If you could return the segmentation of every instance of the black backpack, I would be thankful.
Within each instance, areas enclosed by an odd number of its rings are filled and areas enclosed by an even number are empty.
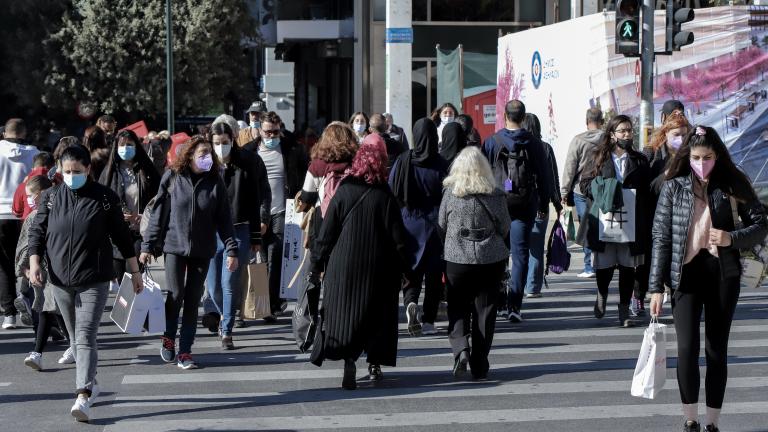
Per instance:
[[[536,187],[534,170],[529,154],[527,145],[515,146],[515,151],[510,151],[500,140],[501,136],[498,134],[493,138],[499,144],[499,149],[497,152],[493,169],[494,175],[498,187],[506,192],[508,207],[521,207],[529,204],[533,193]]]

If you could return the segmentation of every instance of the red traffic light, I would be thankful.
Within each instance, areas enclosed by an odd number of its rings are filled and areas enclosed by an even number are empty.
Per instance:
[[[621,14],[635,16],[639,15],[640,7],[640,0],[619,0],[617,5],[617,9]]]

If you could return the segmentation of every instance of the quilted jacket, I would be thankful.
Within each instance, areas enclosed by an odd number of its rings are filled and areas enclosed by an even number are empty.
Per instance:
[[[692,176],[682,176],[664,182],[661,191],[652,228],[653,243],[649,289],[649,293],[664,293],[664,280],[670,280],[672,290],[677,289],[680,283],[687,238],[693,211],[693,203]],[[723,279],[741,276],[740,249],[747,249],[762,241],[768,234],[768,224],[764,208],[758,199],[743,203],[738,201],[738,213],[744,227],[739,229],[735,228],[729,197],[717,184],[711,183],[708,188],[709,206],[713,227],[730,233],[732,241],[731,247],[718,247],[721,274]]]

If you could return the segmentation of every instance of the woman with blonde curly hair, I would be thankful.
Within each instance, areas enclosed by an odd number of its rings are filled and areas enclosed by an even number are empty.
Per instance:
[[[509,254],[509,231],[511,221],[507,210],[505,193],[496,187],[490,164],[477,147],[467,147],[459,153],[452,165],[449,176],[443,181],[445,189],[439,212],[439,227],[444,240],[444,253],[446,264],[448,312],[449,320],[448,334],[454,357],[454,375],[459,376],[466,372],[468,363],[474,379],[485,379],[489,369],[488,357],[495,329],[496,299]]]

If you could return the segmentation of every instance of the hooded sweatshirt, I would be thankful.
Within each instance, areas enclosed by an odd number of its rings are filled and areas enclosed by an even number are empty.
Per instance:
[[[597,147],[603,135],[603,130],[590,130],[577,135],[574,137],[569,146],[562,179],[561,192],[561,196],[566,196],[572,191],[583,196],[584,194],[580,189],[579,184],[582,172],[592,160],[592,154]]]
[[[24,180],[32,170],[33,162],[33,158],[40,152],[36,147],[23,144],[22,140],[10,138],[0,141],[0,220],[18,219],[12,210],[13,198],[18,187]]]

